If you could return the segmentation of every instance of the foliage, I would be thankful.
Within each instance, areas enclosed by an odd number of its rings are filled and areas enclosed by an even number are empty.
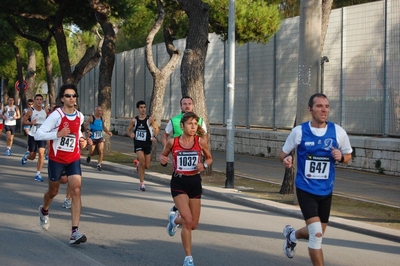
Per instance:
[[[266,43],[273,34],[279,29],[280,19],[280,14],[278,8],[279,1],[269,0],[236,0],[236,41],[240,44],[248,42]],[[118,34],[117,47],[119,52],[144,46],[147,34],[150,30],[158,14],[154,0],[137,0],[134,5],[134,14],[131,18],[124,21]],[[223,40],[227,40],[229,7],[229,0],[204,0],[204,2],[210,5],[209,32],[219,34]],[[188,19],[186,15],[175,1],[166,1],[165,8],[167,16],[164,21],[164,26],[170,30],[175,39],[186,38],[189,25]],[[163,42],[163,37],[160,31],[154,39],[154,43],[158,43]]]
[[[129,50],[136,48],[145,46],[147,36],[157,18],[158,14],[157,8],[156,4],[154,0],[141,0],[139,1],[135,1],[133,5],[133,15],[124,19],[121,24],[120,31],[118,32],[117,39],[116,47],[118,52]],[[171,3],[165,3],[167,4],[163,7],[168,10],[167,13],[171,15],[165,19],[165,25],[169,25],[174,16],[170,14],[174,12],[179,8],[175,2],[171,0]],[[156,35],[152,43],[160,43],[164,41],[162,31],[159,31]]]
[[[97,45],[98,40],[97,39],[93,32],[89,31],[74,30],[73,27],[68,27],[64,30],[66,37],[68,53],[71,65],[73,66],[77,64],[83,56],[87,48],[93,45]],[[61,72],[56,72],[59,73]]]
[[[279,10],[283,16],[285,18],[294,17],[299,15],[300,13],[300,0],[284,0],[280,2],[279,6]],[[361,4],[378,1],[379,0],[334,0],[333,2],[332,9]]]
[[[236,0],[235,33],[235,38],[238,43],[241,44],[249,42],[267,43],[270,37],[278,31],[280,23],[280,15],[278,11],[278,5],[276,4],[260,0]],[[207,0],[211,6],[210,11],[210,32],[214,32],[219,35],[220,35],[223,40],[227,40],[228,34],[229,0],[215,1]]]
[[[87,48],[97,44],[99,40],[95,38],[95,34],[102,34],[102,30],[98,25],[92,9],[87,1],[75,0],[55,0],[57,1],[37,0],[33,6],[29,0],[2,0],[2,8],[0,11],[0,21],[6,17],[11,18],[21,27],[22,32],[32,34],[41,39],[48,34],[53,31],[58,24],[63,23],[65,31],[66,41],[69,50],[68,55],[69,62],[62,60],[53,61],[53,65],[60,70],[59,62],[75,65],[80,61]],[[133,1],[127,0],[107,0],[101,1],[111,7],[111,15],[110,20],[118,24],[121,17],[127,17],[131,16]],[[54,56],[58,53],[52,53]],[[56,49],[51,49],[52,52]]]

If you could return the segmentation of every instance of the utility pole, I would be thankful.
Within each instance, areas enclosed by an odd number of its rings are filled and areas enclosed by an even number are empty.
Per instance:
[[[228,73],[227,92],[228,98],[228,111],[226,124],[227,126],[227,133],[226,156],[226,177],[225,188],[234,188],[234,133],[235,135],[234,126],[234,95],[235,91],[234,87],[235,83],[235,0],[229,0],[229,8],[228,31],[228,49],[229,54],[228,67]]]

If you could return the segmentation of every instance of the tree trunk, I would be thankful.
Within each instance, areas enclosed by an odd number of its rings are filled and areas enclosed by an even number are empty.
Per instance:
[[[46,77],[48,88],[47,99],[47,103],[50,104],[55,102],[54,93],[55,93],[54,86],[54,82],[52,74],[52,63],[49,50],[49,44],[53,36],[53,32],[49,33],[44,40],[35,36],[28,34],[24,31],[21,30],[13,20],[8,20],[9,23],[16,32],[23,37],[31,41],[38,43],[41,47],[44,59],[44,64],[46,72]],[[31,84],[28,82],[31,91],[34,87],[34,82]],[[34,68],[36,72],[36,59]],[[29,71],[29,65],[28,67],[28,73]]]
[[[25,79],[28,85],[28,90],[24,91],[26,99],[33,99],[34,93],[35,84],[36,68],[36,58],[35,51],[33,47],[29,47],[28,52],[28,62],[27,71]]]
[[[322,57],[323,49],[324,45],[328,28],[328,25],[331,11],[333,2],[333,0],[322,0],[322,17],[321,36],[321,55]]]
[[[66,39],[64,32],[63,22],[64,12],[67,7],[66,6],[68,1],[64,1],[65,4],[60,5],[60,7],[57,11],[54,20],[54,27],[48,30],[52,33],[55,39],[57,48],[57,54],[61,72],[63,84],[67,84],[71,83],[75,85],[79,82],[75,82],[72,78],[72,72],[68,54]]]
[[[170,56],[169,62],[160,70],[155,64],[153,59],[152,46],[154,37],[161,27],[166,16],[162,1],[157,0],[157,5],[159,13],[157,20],[147,36],[146,41],[145,53],[146,59],[147,67],[153,78],[153,88],[150,106],[150,113],[159,127],[161,126],[161,117],[163,106],[163,100],[169,77],[173,72],[180,59],[180,51],[173,46],[173,39],[168,29],[164,28],[164,39],[167,51]],[[157,145],[152,145],[152,160],[155,161],[157,152]]]
[[[200,0],[178,0],[178,2],[189,18],[189,31],[186,40],[186,45],[181,64],[181,88],[182,96],[189,96],[193,98],[195,103],[194,112],[202,118],[207,126],[209,147],[211,147],[208,113],[205,102],[204,85],[204,74],[207,51],[209,42],[208,37],[209,11],[209,5],[204,3]],[[208,175],[212,173],[212,167],[209,167],[204,173]]]
[[[293,158],[293,166],[290,168],[285,168],[285,172],[283,181],[279,193],[282,194],[287,195],[292,194],[294,193],[294,189],[295,171],[295,166],[296,162],[295,151],[293,151],[289,154],[291,154]]]
[[[8,94],[8,89],[9,79],[3,79],[3,100],[2,98],[3,108],[6,104],[7,106]]]
[[[101,55],[97,47],[93,46],[87,49],[85,54],[79,62],[74,68],[73,73],[72,71],[67,48],[67,44],[63,26],[63,20],[65,15],[65,11],[68,7],[69,1],[62,1],[62,2],[58,9],[52,17],[54,24],[52,28],[49,28],[49,33],[53,35],[56,41],[58,61],[59,61],[63,84],[67,83],[77,85],[84,75],[87,73],[97,65],[100,59]],[[97,6],[100,1],[91,1],[89,0],[89,4],[93,7],[92,2]],[[56,99],[57,104],[61,104],[59,100],[60,99]],[[96,14],[97,21],[101,24],[98,19]],[[109,8],[108,4],[107,6],[108,10]],[[115,52],[114,55],[115,58]]]
[[[100,1],[96,0],[88,0],[91,7],[94,11],[97,22],[99,23],[104,33],[104,40],[102,46],[102,57],[99,70],[98,104],[102,107],[103,111],[103,115],[105,126],[110,129],[111,107],[111,93],[112,89],[111,85],[113,69],[115,61],[115,47],[116,35],[114,30],[113,25],[108,19],[111,11],[109,5]],[[109,136],[106,133],[105,138],[106,139],[104,153],[107,154],[111,151],[111,145]]]
[[[296,168],[297,159],[295,156],[296,154],[294,149],[290,154],[291,155],[293,159],[293,163],[292,167],[288,169],[288,168],[285,167],[285,172],[284,177],[281,188],[279,192],[281,194],[286,194],[284,195],[293,194],[294,192],[295,181],[295,177],[297,166]],[[296,119],[295,119],[293,128],[296,127]]]
[[[41,47],[44,58],[44,61],[46,73],[46,79],[48,88],[47,97],[47,105],[49,106],[53,103],[55,103],[55,88],[52,72],[52,63],[49,51],[49,43],[51,38],[52,37],[48,36],[45,41],[41,43]]]
[[[299,125],[310,118],[307,106],[308,100],[311,95],[319,91],[320,63],[321,51],[320,47],[321,41],[321,0],[301,0],[300,23],[299,51],[298,68],[298,93],[297,102],[296,125]]]
[[[24,82],[23,75],[23,68],[21,60],[21,55],[18,47],[14,44],[13,45],[14,55],[16,60],[17,72],[17,77],[19,84],[20,91],[15,90],[13,95],[15,102],[16,106],[18,103],[18,99],[20,99],[22,107],[25,108],[26,106],[26,102],[25,95],[23,92],[23,80]]]

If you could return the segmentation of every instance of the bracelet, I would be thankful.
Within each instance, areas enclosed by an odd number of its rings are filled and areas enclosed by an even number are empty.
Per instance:
[[[339,162],[342,163],[343,163],[345,158],[344,158],[343,154]]]

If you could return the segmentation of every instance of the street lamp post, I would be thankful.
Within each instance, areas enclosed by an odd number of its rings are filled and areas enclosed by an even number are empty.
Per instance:
[[[234,87],[235,83],[235,0],[230,0],[229,3],[228,35],[229,59],[228,80],[227,84],[228,106],[228,111],[226,124],[227,126],[227,136],[226,159],[226,177],[225,188],[234,188],[234,95],[235,91]]]
[[[325,62],[329,62],[329,58],[327,56],[323,56],[321,59],[321,93],[324,93],[324,64]]]

